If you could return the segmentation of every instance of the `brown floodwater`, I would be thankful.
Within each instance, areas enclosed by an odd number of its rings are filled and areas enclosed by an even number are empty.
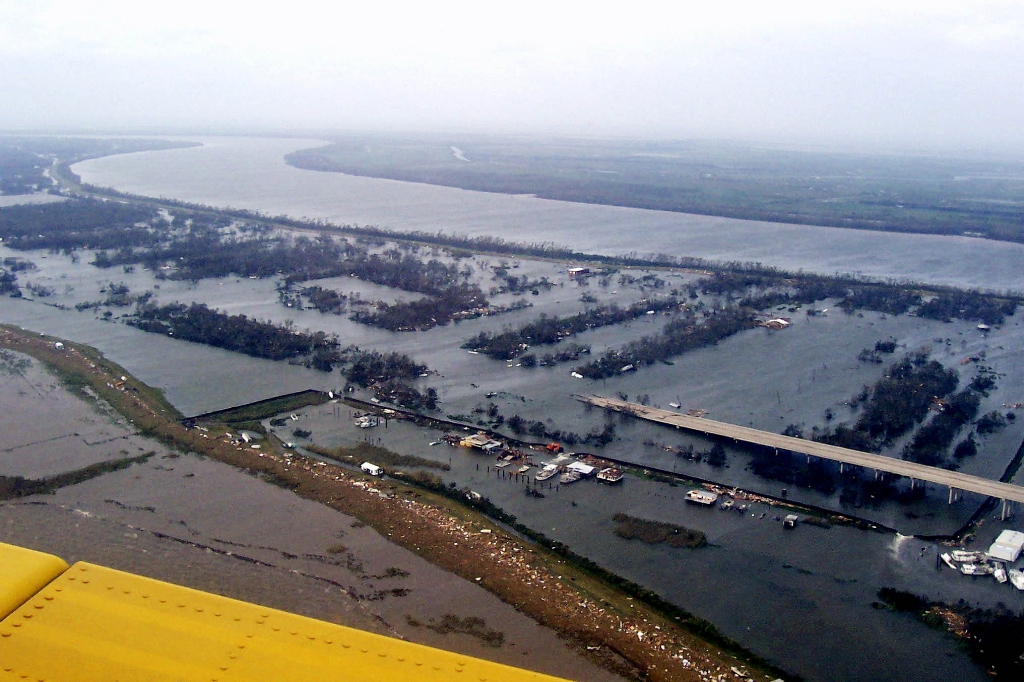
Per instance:
[[[0,502],[0,540],[50,552],[72,561],[85,560],[221,594],[496,661],[578,680],[612,681],[620,679],[577,654],[551,630],[541,626],[475,584],[441,570],[352,518],[216,461],[168,451],[159,444],[134,436],[131,441],[156,453],[149,461],[44,495]],[[107,421],[106,428],[118,429],[114,415],[103,415],[65,391],[47,373],[29,367],[16,386],[37,389],[51,407],[48,421],[72,424],[71,418]],[[504,634],[504,643],[496,648],[468,635],[437,633],[421,625],[439,621],[447,614],[485,619],[486,627]],[[50,468],[65,471],[93,462],[77,455]]]

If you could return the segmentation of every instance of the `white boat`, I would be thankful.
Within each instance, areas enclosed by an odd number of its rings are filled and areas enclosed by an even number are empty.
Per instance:
[[[997,582],[1001,584],[1007,582],[1008,577],[1005,568],[1000,564],[994,569],[993,576]]]
[[[1011,569],[1007,571],[1009,580],[1014,587],[1019,590],[1024,591],[1024,571],[1017,569]]]
[[[977,563],[984,560],[984,554],[977,551],[955,550],[950,552],[951,558],[955,561],[963,563]]]
[[[718,498],[718,494],[709,491],[701,490],[690,490],[685,497],[686,501],[711,506],[709,505],[714,505]]]
[[[550,479],[558,473],[558,467],[555,465],[546,465],[535,477],[535,481],[544,481]]]
[[[670,401],[669,406],[675,409],[679,409],[681,406],[679,403],[671,402]]]
[[[720,505],[720,509],[727,510],[731,510],[735,505],[734,501],[730,499],[725,501]]]
[[[522,474],[526,473],[531,467],[530,465],[522,465],[517,471],[517,473]]]
[[[951,555],[948,553],[943,553],[939,556],[945,564],[950,568],[954,570],[958,570],[957,565],[953,561]]]
[[[960,568],[961,573],[965,575],[977,576],[990,575],[994,573],[995,567],[987,563],[965,563]]]

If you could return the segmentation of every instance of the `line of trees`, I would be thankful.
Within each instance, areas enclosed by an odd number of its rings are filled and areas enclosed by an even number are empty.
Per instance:
[[[691,350],[712,345],[740,332],[757,326],[754,311],[743,307],[732,306],[722,309],[705,312],[699,321],[694,311],[687,310],[672,320],[658,333],[642,337],[626,344],[620,349],[610,349],[596,359],[576,368],[576,372],[589,379],[604,379],[641,366],[667,360]]]
[[[303,358],[313,355],[318,351],[329,351],[338,347],[338,339],[321,332],[308,333],[298,331],[291,327],[253,319],[243,315],[229,315],[216,311],[201,303],[184,304],[176,303],[160,306],[150,303],[137,305],[136,311],[127,323],[144,331],[157,333],[271,360]]]
[[[507,329],[497,334],[482,332],[462,344],[462,348],[478,351],[496,359],[511,360],[523,354],[531,346],[556,344],[570,337],[591,329],[623,323],[643,316],[650,312],[677,311],[682,306],[675,296],[641,301],[624,308],[614,303],[594,307],[576,315],[563,317],[541,314],[534,320],[515,329]]]

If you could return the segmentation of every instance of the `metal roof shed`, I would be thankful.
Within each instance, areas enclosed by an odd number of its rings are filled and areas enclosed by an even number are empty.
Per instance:
[[[569,470],[575,471],[585,478],[593,475],[597,472],[597,468],[580,462],[574,462],[565,467]]]
[[[1024,532],[1008,530],[1003,530],[995,541],[990,547],[987,553],[991,558],[1011,563],[1017,560],[1024,549]]]

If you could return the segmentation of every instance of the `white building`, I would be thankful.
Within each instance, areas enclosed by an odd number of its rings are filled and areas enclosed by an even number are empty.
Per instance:
[[[566,467],[567,470],[574,471],[581,475],[584,478],[592,476],[596,474],[597,468],[578,461],[570,464]]]
[[[994,559],[1011,563],[1017,560],[1024,549],[1024,532],[1008,530],[1003,530],[987,552],[988,556]]]

